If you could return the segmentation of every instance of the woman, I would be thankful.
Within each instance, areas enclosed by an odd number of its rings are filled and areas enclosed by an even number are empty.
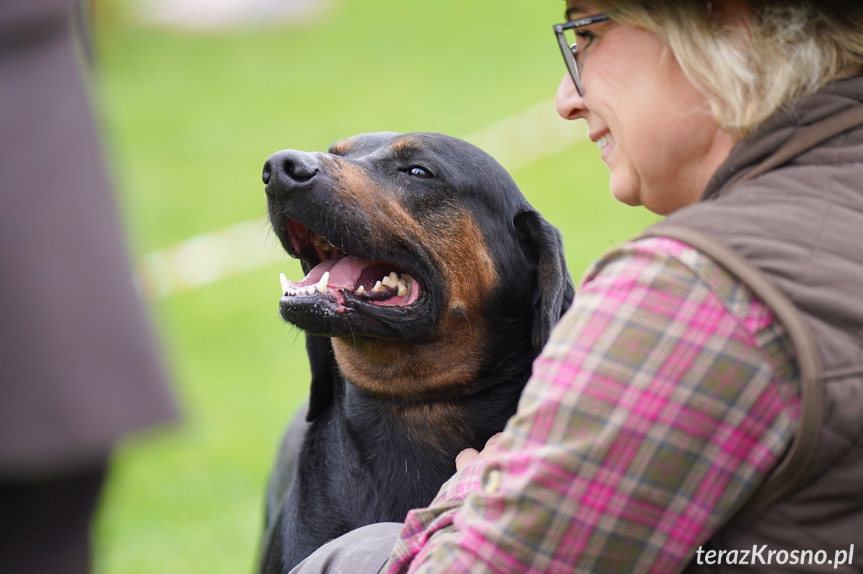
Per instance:
[[[567,1],[568,24],[556,27],[556,34],[576,34],[576,50],[561,42],[569,69],[557,93],[557,110],[565,119],[584,119],[610,171],[610,189],[618,200],[668,216],[665,221],[602,257],[584,277],[577,299],[538,360],[517,412],[506,428],[482,453],[463,452],[456,473],[429,508],[410,512],[387,563],[387,571],[642,572],[767,569],[790,565],[802,572],[863,565],[863,543],[855,555],[853,545],[863,526],[863,181],[863,7],[828,2],[720,1]],[[382,525],[341,542],[363,556]]]

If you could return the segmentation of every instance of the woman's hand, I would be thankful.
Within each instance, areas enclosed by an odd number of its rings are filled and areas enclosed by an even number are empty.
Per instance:
[[[494,452],[501,433],[497,433],[489,438],[485,446],[482,451],[477,451],[476,449],[470,448],[464,450],[459,453],[456,458],[456,468],[458,472],[470,464],[477,460],[481,460]]]

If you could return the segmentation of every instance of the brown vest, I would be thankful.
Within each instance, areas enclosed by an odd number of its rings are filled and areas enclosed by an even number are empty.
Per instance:
[[[784,459],[761,487],[690,563],[687,572],[717,572],[768,571],[823,572],[840,562],[837,572],[863,572],[863,126],[863,76],[835,83],[763,127],[758,133],[737,145],[709,183],[701,202],[675,212],[644,235],[676,238],[704,252],[750,287],[772,310],[789,335],[796,351],[801,380],[802,412],[796,436]]]

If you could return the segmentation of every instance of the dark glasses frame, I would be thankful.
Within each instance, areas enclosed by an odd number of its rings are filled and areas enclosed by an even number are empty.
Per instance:
[[[557,38],[559,46],[568,70],[572,78],[579,96],[583,96],[583,88],[581,82],[578,61],[576,56],[577,48],[577,41],[570,45],[564,33],[569,30],[575,30],[601,22],[609,20],[609,16],[602,14],[596,14],[560,24],[554,25],[553,29]]]

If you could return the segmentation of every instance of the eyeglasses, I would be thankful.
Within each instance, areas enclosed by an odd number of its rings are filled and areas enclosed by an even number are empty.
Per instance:
[[[579,96],[583,96],[583,90],[580,78],[581,70],[583,69],[587,54],[585,49],[579,51],[577,47],[577,37],[586,40],[584,48],[588,46],[593,34],[577,31],[580,29],[601,22],[609,20],[608,16],[604,14],[598,14],[555,25],[554,29],[565,63],[572,78]]]

